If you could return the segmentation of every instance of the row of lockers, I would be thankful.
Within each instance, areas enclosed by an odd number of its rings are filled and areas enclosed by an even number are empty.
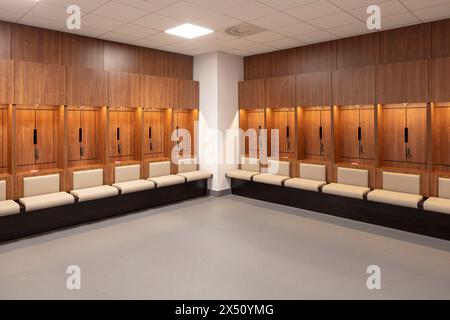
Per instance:
[[[110,72],[99,70],[45,64],[21,61],[0,60],[0,103],[7,104],[28,104],[53,105],[131,107],[176,108],[196,109],[199,104],[199,82],[190,80],[117,72]]]
[[[240,108],[260,108],[265,107],[272,108],[325,105],[382,104],[407,103],[428,102],[443,102],[450,101],[450,58],[429,59],[341,70],[309,73],[271,78],[242,81],[239,85]]]

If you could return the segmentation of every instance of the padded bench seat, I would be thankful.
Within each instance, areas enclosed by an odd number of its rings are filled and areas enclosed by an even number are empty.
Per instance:
[[[154,182],[156,184],[156,188],[160,188],[185,183],[186,179],[183,177],[171,174],[171,161],[164,161],[162,162],[157,162],[149,163],[149,177],[147,180]]]
[[[75,202],[75,198],[71,194],[64,192],[60,192],[56,193],[46,194],[34,196],[19,199],[19,202],[25,207],[25,211],[30,212],[28,211],[33,211],[48,208],[72,204]]]
[[[253,158],[242,157],[241,162],[240,169],[238,170],[231,170],[226,173],[226,177],[236,179],[251,181],[254,176],[260,173],[260,163],[259,159]]]
[[[322,188],[322,192],[328,194],[332,194],[340,196],[353,198],[360,199],[364,199],[364,196],[371,190],[368,186],[368,171],[366,170],[348,168],[338,167],[338,183],[333,183],[326,185]]]
[[[439,198],[433,197],[427,199],[424,203],[424,209],[428,211],[450,214],[450,179],[439,178]]]
[[[20,205],[16,202],[12,200],[3,200],[5,201],[0,201],[0,217],[3,216],[11,215],[20,213]]]
[[[286,187],[304,190],[318,192],[320,188],[327,184],[326,182],[322,181],[313,180],[298,178],[294,178],[285,181],[284,184]]]
[[[182,177],[185,178],[185,181],[188,182],[212,178],[212,174],[209,172],[201,170],[197,170],[197,163],[195,158],[187,158],[185,159],[180,159],[178,163],[178,173],[177,175]]]
[[[124,194],[152,189],[156,187],[154,182],[146,180],[132,180],[134,181],[129,181],[117,183],[113,184],[113,186],[121,191],[121,194]]]
[[[292,188],[318,192],[320,188],[327,184],[326,181],[326,166],[324,165],[309,164],[301,163],[299,166],[300,178],[296,178],[290,179],[284,182],[284,186]]]
[[[285,181],[290,179],[290,177],[277,175],[267,174],[258,174],[253,177],[253,181],[255,182],[282,186]]]
[[[413,208],[418,208],[418,203],[424,198],[420,195],[411,194],[378,189],[373,191],[368,194],[367,199],[371,201],[374,201],[389,204],[408,207]]]
[[[340,196],[354,198],[359,199],[363,199],[366,194],[370,192],[370,188],[351,185],[340,184],[336,183],[333,183],[326,185],[322,188],[322,192],[327,194],[331,194]]]
[[[186,182],[186,178],[176,175],[167,175],[165,176],[164,176],[148,178],[148,180],[153,182],[155,183],[157,188],[160,188],[174,185],[178,184],[182,184]]]
[[[114,186],[102,185],[104,186],[99,186],[95,187],[87,188],[72,190],[70,193],[76,197],[77,197],[79,202],[83,202],[98,199],[115,196],[117,196],[119,192],[117,188],[113,187]]]
[[[290,179],[290,162],[286,161],[268,160],[268,173],[264,173],[253,176],[253,181],[260,183],[282,186],[286,180]]]

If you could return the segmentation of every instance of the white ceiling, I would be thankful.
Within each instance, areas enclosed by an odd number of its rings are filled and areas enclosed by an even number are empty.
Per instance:
[[[0,0],[0,20],[8,21],[68,32],[65,26],[66,16],[66,7],[71,4],[80,5],[82,12],[82,29],[75,32],[82,35],[192,55],[196,55],[218,50],[244,56],[325,41],[369,32],[365,25],[367,17],[366,9],[369,4],[379,4],[382,11],[382,29],[388,29],[450,17],[450,0],[182,0],[10,0]],[[167,29],[187,22],[214,29],[215,33],[193,40],[187,40],[163,33]],[[223,33],[226,28],[246,21],[268,29],[265,32],[244,38],[236,38]]]

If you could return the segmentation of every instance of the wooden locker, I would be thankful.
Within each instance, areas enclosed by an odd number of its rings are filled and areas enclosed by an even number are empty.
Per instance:
[[[129,156],[134,156],[134,112],[130,111],[126,111],[124,112],[119,112],[118,121],[119,122],[118,126],[120,129],[119,137],[120,135],[119,141],[118,152],[120,150],[118,155],[122,157]]]
[[[409,140],[407,144],[407,161],[413,163],[427,163],[427,112],[426,108],[409,108],[406,110],[407,116],[407,125],[409,132]]]
[[[81,159],[80,153],[79,130],[81,127],[81,112],[76,110],[67,110],[67,119],[68,141],[68,161],[76,161]]]
[[[55,123],[57,114],[55,110],[36,110],[36,118],[37,140],[37,145],[39,157],[36,161],[37,164],[43,164],[56,162],[57,156],[57,148],[56,144],[58,133],[55,129]]]
[[[33,142],[33,132],[35,128],[35,110],[16,110],[16,146],[15,144],[16,152],[16,163],[18,166],[22,166],[35,164],[35,146]]]
[[[266,103],[268,107],[273,108],[291,108],[296,107],[296,76],[286,76],[282,77],[271,78],[266,80],[266,88],[265,92],[266,96]]]
[[[81,68],[70,67],[66,67],[66,92],[67,104],[70,106],[104,106],[108,105],[108,73],[104,71]]]
[[[406,155],[405,133],[406,121],[406,110],[403,108],[385,108],[383,111],[383,127],[385,142],[384,144],[385,148],[385,160],[389,161],[404,162]]]
[[[0,103],[6,103],[4,104],[14,103],[13,98],[14,94],[13,90],[14,74],[14,65],[13,61],[9,60],[0,60]]]
[[[164,113],[161,111],[145,111],[144,114],[144,138],[145,136],[144,150],[145,154],[155,154],[160,153],[162,154],[164,150],[163,146],[164,142],[164,129],[163,125],[164,121]]]
[[[360,158],[362,159],[373,160],[375,156],[375,152],[374,129],[374,109],[360,109],[359,112],[359,120],[361,129],[361,133],[360,152],[361,150]]]
[[[313,106],[331,106],[331,96],[332,94],[331,89],[332,85],[331,72],[317,72],[315,73],[311,73],[298,75],[296,82],[297,87],[296,92],[296,106],[310,107]]]
[[[295,140],[295,111],[279,110],[274,110],[272,114],[272,122],[271,129],[279,129],[279,148],[280,156],[288,156],[288,154],[294,152]]]
[[[265,91],[265,79],[259,79],[257,80],[253,80],[243,81],[239,82],[239,104],[240,108],[248,109],[263,108],[266,106]]]
[[[433,133],[433,151],[434,163],[438,165],[450,165],[450,107],[435,107],[434,110]]]
[[[265,128],[265,120],[264,111],[260,110],[249,110],[247,116],[247,126],[246,130],[252,129],[256,131],[257,138],[256,145],[256,150],[254,149],[254,145],[250,145],[250,139],[246,137],[246,151],[248,151],[248,153],[253,153],[258,154],[260,147],[259,139],[260,135],[260,130]]]
[[[1,146],[0,150],[1,154],[1,167],[3,168],[7,166],[7,121],[8,111],[5,109],[1,109],[0,112],[0,140]]]
[[[83,149],[83,154],[81,158],[85,160],[90,160],[99,158],[98,140],[99,136],[99,111],[93,110],[86,110],[81,112],[81,117],[82,139],[81,146]]]
[[[109,114],[109,153],[110,157],[115,157],[119,156],[118,149],[119,142],[117,132],[118,127],[119,129],[119,111],[110,111]]]
[[[304,119],[303,124],[303,139],[304,151],[305,155],[311,155],[320,156],[321,152],[321,145],[319,136],[319,132],[321,124],[321,120],[320,111],[316,110],[305,110],[303,114]]]
[[[179,132],[179,130],[184,129],[188,131],[189,131],[190,135],[191,143],[191,154],[193,153],[192,146],[194,139],[193,121],[191,112],[187,110],[178,110],[174,112],[174,129],[177,133],[176,134],[180,136],[179,139],[180,144],[183,140],[183,138]],[[187,150],[183,150],[180,155],[183,156],[190,156],[186,153],[184,152]]]
[[[341,147],[341,156],[345,158],[360,158],[359,142],[358,138],[359,116],[359,110],[355,109],[340,109],[339,112],[339,119]]]
[[[320,119],[321,123],[320,124],[322,128],[321,152],[320,155],[323,156],[330,156],[331,154],[331,110],[324,110],[320,111]]]

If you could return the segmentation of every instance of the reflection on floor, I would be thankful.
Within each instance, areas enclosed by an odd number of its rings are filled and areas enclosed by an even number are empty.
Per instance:
[[[135,299],[333,299],[450,298],[450,242],[444,241],[300,210],[232,196],[220,198],[204,198],[126,216],[6,244],[0,246],[0,299],[30,298],[49,299],[53,298],[70,299]],[[78,265],[81,269],[81,290],[69,291],[66,287],[66,270],[69,265]],[[365,272],[370,265],[381,266],[381,290],[368,290],[366,284],[369,275]]]

